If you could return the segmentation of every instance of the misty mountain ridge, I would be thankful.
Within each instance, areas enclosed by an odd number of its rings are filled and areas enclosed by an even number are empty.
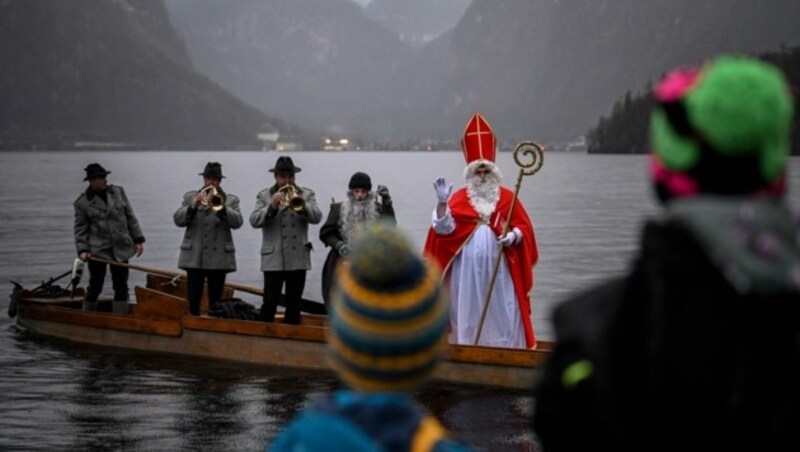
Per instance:
[[[417,0],[408,3],[373,0],[363,7],[351,0],[73,0],[0,0],[0,62],[0,88],[8,97],[0,106],[0,146],[73,146],[75,141],[113,144],[126,147],[251,148],[258,146],[254,134],[265,128],[309,142],[319,137],[304,130],[320,130],[332,136],[363,137],[374,142],[410,143],[424,140],[456,143],[471,112],[480,111],[490,120],[501,142],[507,146],[527,138],[545,142],[573,139],[585,133],[626,91],[639,89],[678,65],[692,65],[720,53],[758,54],[800,44],[800,11],[795,0],[727,0],[642,2],[638,0],[443,0],[426,2],[427,12],[447,4],[466,6],[457,24],[426,44],[401,39],[396,27],[414,14]]]
[[[310,127],[384,140],[457,140],[468,116],[475,111],[484,112],[503,142],[534,138],[542,141],[567,140],[582,135],[625,91],[641,87],[675,66],[693,64],[720,53],[758,53],[800,44],[800,11],[795,0],[727,0],[648,2],[629,0],[473,0],[455,27],[423,46],[415,47],[369,17],[368,9],[388,8],[389,1],[373,0],[364,9],[349,0],[230,0],[222,7],[211,1],[166,0],[175,25],[181,31],[196,67],[221,85],[265,111]]]
[[[398,35],[401,41],[416,47],[429,43],[457,25],[472,0],[373,0],[365,6],[365,12],[368,17]]]
[[[280,119],[270,117],[221,88],[193,68],[184,42],[173,27],[162,2],[149,0],[75,0],[68,2],[56,0],[5,0],[0,3],[0,56],[4,70],[0,72],[0,90],[7,95],[0,107],[0,149],[51,148],[158,148],[191,149],[257,147],[256,133],[272,124],[288,133],[300,134],[298,128]]]
[[[266,112],[284,117],[293,122],[334,134],[357,134],[371,130],[361,126],[373,116],[385,116],[382,112],[402,95],[399,86],[393,82],[408,64],[413,51],[395,35],[365,16],[362,8],[349,0],[308,0],[296,1],[274,0],[240,0],[222,3],[215,0],[171,0],[166,2],[177,28],[183,33],[195,65],[215,81]]]

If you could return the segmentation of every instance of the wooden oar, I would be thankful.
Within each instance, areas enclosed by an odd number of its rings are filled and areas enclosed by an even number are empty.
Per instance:
[[[500,238],[508,232],[513,210],[517,200],[523,177],[535,174],[541,167],[543,163],[543,147],[532,141],[526,141],[518,144],[513,153],[513,157],[516,163],[520,168],[516,182],[514,195],[507,215],[507,219],[503,226]],[[484,301],[479,324],[474,341],[474,345],[478,345],[488,308],[500,263],[504,254],[502,249],[504,245],[500,244],[500,248],[495,263],[489,286]],[[519,154],[531,155],[532,161],[528,164],[524,164],[520,161]]]
[[[154,274],[170,277],[186,278],[186,274],[182,272],[177,272],[154,267],[149,267],[136,264],[125,263],[93,257],[90,257],[91,260],[96,262],[119,266]],[[323,304],[303,299],[301,302],[301,310],[315,314],[326,314],[326,310]],[[251,286],[236,283],[226,282],[225,286],[239,291],[261,296],[263,296],[263,289]]]

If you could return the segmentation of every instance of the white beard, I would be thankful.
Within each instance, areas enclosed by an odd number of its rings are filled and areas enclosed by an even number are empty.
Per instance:
[[[351,243],[353,235],[366,226],[375,223],[381,217],[376,202],[375,194],[371,192],[362,200],[356,200],[352,194],[348,192],[346,201],[342,202],[340,213],[341,213],[340,222],[342,237],[346,242]]]
[[[500,197],[500,185],[502,181],[502,176],[496,166],[490,162],[482,161],[476,161],[467,166],[465,172],[467,192],[470,204],[484,219],[488,220],[495,209]],[[482,179],[474,172],[482,163],[491,169],[492,173]]]

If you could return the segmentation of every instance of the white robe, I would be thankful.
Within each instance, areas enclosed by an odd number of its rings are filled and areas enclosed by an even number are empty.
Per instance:
[[[476,336],[485,299],[498,253],[502,251],[497,242],[497,237],[487,225],[481,223],[454,259],[445,277],[445,281],[449,281],[450,299],[450,321],[451,331],[449,337],[451,343],[472,345]],[[513,283],[505,258],[501,260],[482,330],[479,345],[513,348],[526,348],[525,332]],[[447,235],[455,231],[455,223],[449,208],[444,216],[438,220],[435,208],[432,217],[432,227],[436,234]]]

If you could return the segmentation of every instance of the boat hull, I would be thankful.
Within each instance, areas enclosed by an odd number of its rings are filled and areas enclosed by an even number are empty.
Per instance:
[[[184,299],[151,288],[135,287],[137,304],[132,304],[129,315],[119,315],[108,312],[88,312],[80,310],[79,303],[63,298],[45,299],[23,292],[18,309],[17,324],[37,334],[81,343],[159,353],[173,354],[206,359],[215,359],[260,365],[331,371],[326,355],[325,337],[327,330],[325,317],[304,314],[302,325],[289,325],[189,315]],[[447,356],[434,375],[434,379],[441,381],[514,389],[529,389],[534,383],[540,366],[547,354],[547,350],[515,350],[490,347],[449,345]]]

